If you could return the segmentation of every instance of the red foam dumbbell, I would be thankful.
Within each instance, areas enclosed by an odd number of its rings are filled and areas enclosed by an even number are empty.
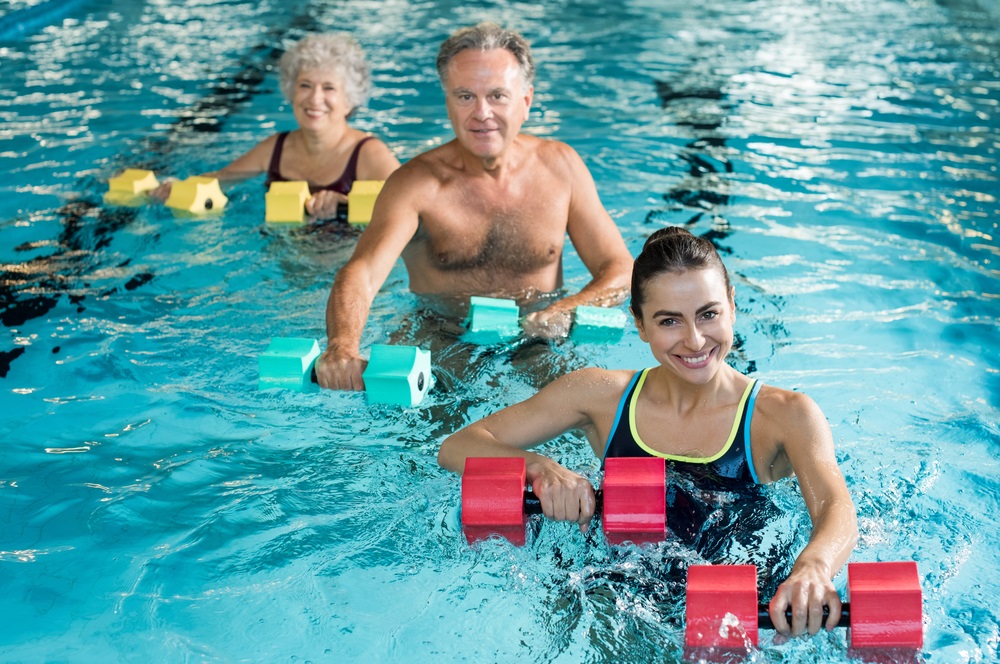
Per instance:
[[[662,541],[666,535],[666,511],[665,466],[664,459],[656,457],[606,458],[603,486],[603,530],[608,541],[613,544],[621,544],[628,541],[638,544]]]
[[[462,478],[462,526],[469,543],[495,535],[503,536],[515,544],[523,545],[526,539],[525,528],[527,516],[542,512],[537,496],[525,489],[526,477],[525,460],[519,457],[469,457],[466,462]],[[603,509],[603,530],[612,544],[656,542],[666,538],[664,459],[651,457],[637,458],[612,458],[606,460],[603,490],[598,492],[598,507]]]
[[[852,563],[848,565],[848,602],[843,604],[839,626],[848,627],[848,641],[851,656],[898,661],[914,658],[922,648],[922,594],[915,562],[889,562],[885,563]],[[694,565],[689,568],[686,595],[685,653],[688,658],[708,661],[747,652],[758,644],[758,628],[773,629],[767,605],[757,603],[756,567],[749,565]]]

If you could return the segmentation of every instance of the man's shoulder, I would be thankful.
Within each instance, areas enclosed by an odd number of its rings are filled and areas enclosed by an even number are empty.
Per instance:
[[[444,178],[444,174],[451,168],[450,163],[456,159],[454,144],[454,140],[421,153],[415,156],[401,166],[399,172],[409,179],[423,179],[440,181]]]
[[[539,137],[527,134],[520,134],[518,140],[523,150],[550,170],[562,176],[567,176],[574,170],[583,165],[582,160],[577,152],[568,144],[555,139]]]
[[[540,154],[553,155],[559,155],[576,154],[575,150],[566,143],[556,139],[536,136],[531,134],[522,133],[518,135],[517,140],[523,148]]]

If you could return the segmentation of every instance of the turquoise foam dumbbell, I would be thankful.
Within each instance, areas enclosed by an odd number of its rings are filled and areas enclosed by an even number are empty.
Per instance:
[[[581,305],[576,307],[570,337],[574,341],[581,343],[602,343],[609,344],[618,342],[622,338],[627,318],[625,312],[617,308],[609,308]]]
[[[513,300],[474,296],[470,300],[469,314],[464,323],[467,331],[463,336],[464,340],[472,343],[483,344],[503,343],[517,337],[521,332],[518,306]],[[569,338],[578,343],[599,343],[608,344],[615,343],[622,338],[627,318],[625,312],[620,309],[580,305],[574,311],[573,322]]]
[[[464,324],[467,331],[462,337],[466,342],[481,344],[503,343],[515,338],[521,333],[519,318],[519,308],[513,300],[475,296],[471,296],[469,312]]]
[[[430,352],[411,346],[376,345],[371,346],[370,357],[363,376],[369,401],[413,407],[419,404],[433,384]],[[282,388],[305,392],[318,390],[314,368],[316,360],[320,354],[319,344],[315,339],[295,338],[274,338],[259,359],[259,372],[258,389]]]

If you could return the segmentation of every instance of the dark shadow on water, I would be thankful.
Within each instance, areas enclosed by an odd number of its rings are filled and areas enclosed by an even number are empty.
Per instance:
[[[102,184],[91,178],[81,181],[81,187],[88,193],[79,199],[66,204],[55,212],[62,229],[55,244],[59,248],[49,255],[33,258],[0,272],[0,321],[5,327],[13,328],[44,315],[54,308],[61,297],[67,296],[79,314],[85,310],[83,302],[88,295],[106,296],[117,292],[134,290],[156,278],[154,274],[146,272],[129,277],[121,286],[105,289],[100,293],[89,293],[90,285],[79,281],[80,275],[91,273],[105,261],[101,251],[110,245],[119,231],[133,223],[137,216],[135,209],[105,206],[94,193]],[[170,155],[190,139],[191,134],[221,131],[228,117],[258,93],[283,52],[280,45],[287,36],[299,37],[322,28],[311,6],[300,7],[287,25],[270,29],[264,41],[253,46],[239,59],[242,66],[230,80],[216,81],[205,96],[181,112],[177,120],[164,135],[150,137],[119,158],[120,162],[131,168],[143,168],[155,171],[169,170]],[[6,376],[12,361],[24,354],[24,348],[0,350],[0,377]],[[36,247],[26,246],[17,250],[29,251]]]

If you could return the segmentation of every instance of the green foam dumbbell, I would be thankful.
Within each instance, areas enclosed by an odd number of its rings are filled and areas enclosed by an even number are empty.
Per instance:
[[[470,343],[485,344],[503,343],[517,337],[521,332],[519,320],[519,310],[517,304],[512,300],[475,296],[471,296],[469,312],[464,324],[467,330],[462,338]]]
[[[573,341],[581,343],[615,343],[622,338],[627,318],[625,312],[617,308],[609,308],[581,305],[576,307],[570,336]]]
[[[430,352],[409,346],[372,345],[369,361],[363,376],[369,401],[410,407],[418,405],[433,384]],[[315,339],[295,338],[274,338],[267,349],[259,358],[259,372],[258,389],[282,388],[305,392],[318,390],[314,368],[315,362],[320,354],[319,344]]]

